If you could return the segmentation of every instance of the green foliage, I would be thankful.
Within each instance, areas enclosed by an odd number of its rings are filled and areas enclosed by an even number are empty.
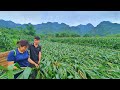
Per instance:
[[[120,78],[120,64],[119,66],[120,60],[120,52],[116,50],[100,48],[88,46],[84,46],[76,44],[69,44],[65,43],[51,42],[46,40],[42,40],[41,43],[43,47],[42,48],[42,58],[40,66],[41,67],[37,69],[37,72],[36,79],[110,79],[108,78],[115,79]],[[31,79],[30,74],[31,74],[33,69],[27,67],[24,69],[18,68],[20,69],[14,70],[12,72],[13,65],[12,68],[8,70],[2,67],[0,67],[0,78],[5,79],[12,79],[14,74],[19,72],[22,71],[25,73],[21,73],[18,77],[17,79]],[[19,66],[17,64],[13,64],[17,67]],[[65,42],[67,42],[71,41],[71,38],[68,39],[70,40]],[[86,39],[85,37],[84,41]],[[80,42],[79,40],[78,44]],[[77,39],[79,38],[74,38]],[[84,45],[86,44],[85,42]]]
[[[45,35],[43,34],[37,34],[42,38],[41,42],[42,46],[42,58],[40,66],[41,67],[37,69],[37,72],[36,79],[106,79],[110,78],[114,79],[116,78],[120,78],[120,64],[119,66],[120,60],[120,42],[120,38],[118,37],[88,37],[87,35],[83,37],[78,37],[71,33],[62,32],[60,33],[54,34],[50,34],[50,33]],[[0,28],[0,49],[1,51],[1,47],[3,51],[10,50],[14,47],[16,47],[16,43],[18,40],[25,39],[29,40],[29,42],[33,41],[33,36],[25,33],[24,30],[19,30],[7,28]],[[15,74],[19,73],[19,72],[23,71],[18,77],[17,79],[31,79],[30,75],[32,72],[33,68],[27,67],[23,69],[16,63],[12,65],[7,68],[0,66],[0,79],[13,79]],[[14,66],[18,67],[18,69],[14,70],[13,69]],[[44,40],[42,39],[45,38]]]
[[[109,34],[111,35],[107,35],[107,37],[120,37],[120,34],[111,34],[113,35]]]
[[[28,24],[27,23],[26,28],[28,31],[25,32],[29,35],[35,36],[36,31],[33,25],[32,24]]]
[[[31,75],[32,68],[28,67],[26,67],[23,72],[24,73],[22,73],[16,78],[19,79],[29,79],[30,73]]]
[[[104,36],[108,35],[112,35],[120,33],[120,24],[114,23],[108,21],[104,21],[102,22],[96,26],[93,30],[90,31],[91,34],[96,35]]]
[[[25,30],[19,30],[7,28],[0,28],[0,52],[7,51],[14,49],[18,46],[16,46],[17,41],[24,39],[30,41],[28,42],[32,42],[34,38],[35,37],[31,35],[27,35],[24,31]]]
[[[9,66],[7,67],[9,68],[5,68],[1,66],[0,67],[0,72],[2,72],[2,74],[0,74],[0,79],[14,79],[14,75],[21,72],[22,70],[23,72],[16,78],[19,79],[29,79],[32,69],[33,68],[28,67],[24,68],[20,68],[19,64],[15,63],[16,64],[13,64]],[[13,69],[14,67],[15,66],[19,69]]]
[[[92,35],[86,34],[82,37],[90,37]]]
[[[0,72],[3,74],[0,74],[0,79],[14,79],[14,75],[18,73],[24,69],[20,68],[19,64],[15,63],[16,64],[13,64],[9,66],[7,67],[9,68],[7,68],[0,66]],[[20,71],[17,70],[12,69],[14,68],[15,65],[19,70]],[[17,71],[17,72],[16,73],[16,71]]]
[[[0,36],[0,47],[2,50],[0,51],[7,51],[14,48],[13,45],[14,44],[12,40],[10,39],[9,35],[5,34],[6,33],[1,33]]]
[[[80,35],[74,32],[66,31],[67,32],[63,31],[65,32],[60,32],[55,34],[56,37],[80,37]]]
[[[116,49],[120,49],[120,38],[118,37],[82,37],[78,38],[77,36],[76,38],[68,37],[64,38],[60,37],[62,38],[50,38],[49,40],[53,42],[57,42],[64,43],[73,44],[86,46],[90,46],[102,48]]]
[[[115,43],[117,44],[114,44],[113,48],[116,49],[120,49],[120,43]]]
[[[119,60],[120,52],[118,51],[117,51],[110,49],[101,49],[96,47],[84,46],[79,45],[71,44],[70,45],[65,43],[51,42],[44,40],[45,41],[41,41],[43,47],[42,54],[42,58],[40,68],[40,78],[47,79],[103,79],[112,78],[112,79],[116,78],[120,78],[120,72],[119,74],[120,68],[119,64],[120,62],[120,58]]]

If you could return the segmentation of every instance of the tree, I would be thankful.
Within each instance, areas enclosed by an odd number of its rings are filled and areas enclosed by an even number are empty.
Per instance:
[[[30,24],[26,24],[26,28],[28,31],[28,35],[36,36],[35,35],[36,31],[33,25],[29,23]]]
[[[90,37],[92,35],[86,34],[82,37]]]

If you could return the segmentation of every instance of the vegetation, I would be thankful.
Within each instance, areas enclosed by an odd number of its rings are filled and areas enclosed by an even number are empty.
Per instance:
[[[27,30],[25,30],[26,34],[29,35],[35,36],[36,33],[34,32],[36,32],[34,26],[31,24],[27,24],[26,27]]]
[[[80,25],[82,24],[75,26],[70,26],[64,23],[59,24],[58,22],[50,22],[39,24],[33,25],[29,23],[30,24],[17,24],[11,21],[0,20],[0,27],[12,28],[13,30],[13,28],[19,30],[24,29],[25,33],[30,35],[34,35],[35,34],[34,32],[42,34],[54,33],[58,33],[63,32],[67,30],[70,31],[75,32],[80,35],[83,36],[86,34],[92,35],[95,36],[97,35],[102,36],[110,35],[111,33],[111,35],[115,34],[119,34],[120,32],[120,24],[109,22],[111,21],[104,21],[100,22],[95,28],[92,24],[89,23],[85,25]]]
[[[116,78],[120,78],[120,67],[119,65],[120,61],[119,54],[120,56],[120,51],[116,50],[106,49],[100,49],[96,47],[96,48],[94,47],[84,46],[72,44],[71,45],[62,43],[45,41],[40,42],[42,43],[43,50],[42,54],[43,53],[40,69],[41,67],[41,73],[43,74],[41,78],[58,79],[92,79],[90,78],[95,79]]]
[[[80,35],[74,32],[69,32],[71,31],[67,32],[69,31],[63,31],[65,32],[60,32],[55,34],[55,37],[80,37]]]
[[[42,53],[42,58],[39,70],[38,71],[38,75],[35,77],[38,79],[107,79],[112,78],[110,79],[120,78],[120,65],[119,67],[120,59],[120,51],[116,50],[106,49],[101,49],[87,46],[75,45],[74,44],[72,45],[62,43],[54,42],[50,42],[46,40],[42,41],[41,40],[42,48],[43,48]],[[24,71],[27,73],[28,71],[29,76],[31,75],[32,70],[27,68],[28,70]],[[19,69],[15,72],[20,72],[21,69]],[[21,75],[22,76],[24,73],[21,74]],[[29,78],[31,77],[27,77],[27,78],[31,79]],[[2,78],[4,78],[3,76]],[[23,76],[22,78],[24,78]]]
[[[53,42],[57,42],[64,43],[73,44],[85,46],[89,46],[103,48],[116,49],[120,49],[120,37],[82,37],[78,38],[80,37],[75,38],[71,37],[67,38],[68,37],[64,38],[50,38],[49,40]]]
[[[30,35],[27,35],[24,31],[20,30],[13,29],[7,28],[0,28],[0,52],[11,50],[15,48],[16,48],[16,44],[18,40],[24,39],[29,41],[29,42],[33,41],[34,36]]]
[[[13,79],[15,74],[19,73],[19,72],[23,71],[23,73],[21,73],[17,79],[31,79],[30,75],[34,69],[38,70],[37,71],[36,79],[115,79],[120,78],[120,64],[119,66],[120,60],[120,37],[116,36],[98,37],[93,37],[86,35],[84,37],[76,36],[77,34],[74,36],[70,33],[61,32],[60,34],[59,32],[57,37],[56,34],[36,34],[35,32],[35,35],[40,35],[41,39],[42,51],[42,58],[41,63],[38,69],[34,68],[31,68],[27,67],[23,69],[19,67],[20,66],[16,63],[12,65],[7,68],[0,66],[0,79]],[[0,28],[0,52],[11,50],[15,48],[16,48],[16,43],[18,40],[25,39],[32,43],[34,36],[33,34],[28,31],[29,33],[30,34],[24,32],[24,30],[28,30],[27,29],[18,30],[9,28]],[[13,69],[14,66],[18,67],[18,69],[14,70]],[[32,26],[29,30],[32,29],[31,31],[33,30]]]
[[[7,67],[9,68],[7,68],[0,66],[0,79],[14,79],[14,75],[18,73],[23,72],[16,78],[19,79],[29,79],[32,69],[32,68],[29,67],[23,68],[20,67],[19,64],[16,63],[10,66]],[[14,67],[15,66],[19,69],[13,69]]]

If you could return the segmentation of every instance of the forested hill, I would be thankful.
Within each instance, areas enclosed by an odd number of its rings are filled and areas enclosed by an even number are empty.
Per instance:
[[[102,22],[98,25],[92,30],[91,31],[92,34],[97,35],[95,34],[102,36],[104,36],[112,34],[120,34],[120,24],[114,23],[112,23],[108,21],[104,21]]]
[[[79,33],[77,34],[83,35],[87,34],[98,35],[103,36],[111,34],[119,34],[120,32],[120,24],[114,23],[108,21],[104,21],[102,22],[95,27],[90,23],[89,23],[85,25],[79,24],[81,25],[75,26],[70,26],[64,23],[52,22],[43,23],[39,24],[33,25],[37,33],[55,33],[67,31],[70,32],[68,31]],[[11,21],[0,20],[0,27],[15,28],[19,30],[23,28],[23,30],[26,26],[26,24],[21,24],[15,23]]]

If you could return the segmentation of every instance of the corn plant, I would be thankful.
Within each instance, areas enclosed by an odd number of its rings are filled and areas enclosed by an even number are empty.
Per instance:
[[[24,68],[20,68],[18,64],[15,64],[7,68],[10,68],[8,69],[1,67],[0,68],[0,78],[9,79],[13,79],[13,75],[22,71],[24,72],[20,74],[17,79],[31,79],[30,75],[32,72],[32,70],[36,69],[37,71],[36,78],[34,79],[119,79],[120,77],[120,64],[119,66],[120,60],[120,53],[119,49],[113,49],[114,44],[120,41],[120,38],[102,38],[98,37],[97,39],[92,37],[90,38],[85,37],[83,38],[79,37],[81,38],[54,38],[47,40],[41,40],[42,50],[42,57],[39,68],[33,68],[27,67],[23,69]],[[18,69],[14,70],[13,67],[14,66],[18,67]],[[99,44],[100,46],[100,47],[98,46]],[[102,47],[104,48],[99,48]]]

